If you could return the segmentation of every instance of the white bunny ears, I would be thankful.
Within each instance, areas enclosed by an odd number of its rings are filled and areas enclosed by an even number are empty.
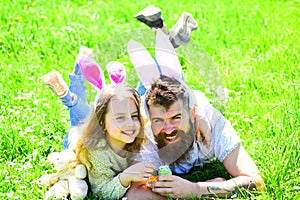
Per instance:
[[[144,46],[137,42],[132,40],[128,41],[128,52],[131,60],[137,73],[137,74],[145,88],[148,90],[151,86],[152,81],[157,78],[162,74],[166,76],[175,78],[187,87],[189,91],[189,107],[194,108],[196,102],[193,92],[182,79],[183,79],[183,75],[182,68],[180,64],[179,60],[174,48],[169,39],[167,35],[166,35],[159,29],[157,29],[156,36],[155,54],[155,58],[153,59],[149,52],[145,48]],[[148,114],[147,109],[146,110],[146,114]]]
[[[179,79],[181,79],[182,75],[182,68],[177,55],[174,48],[169,39],[167,35],[165,35],[159,28],[157,31],[156,44],[155,53],[155,57],[161,68],[161,73],[167,76],[172,77]]]
[[[153,59],[149,52],[145,48],[143,45],[133,40],[130,40],[127,47],[130,58],[133,64],[138,76],[147,90],[151,84],[153,79],[158,78],[162,74],[167,76],[176,78],[180,80],[182,76],[182,69],[176,53],[174,48],[171,43],[167,35],[165,35],[159,28],[156,33],[155,59]]]
[[[159,77],[160,73],[157,67],[156,63],[150,54],[145,48],[144,46],[137,42],[132,40],[131,39],[128,43],[128,50],[130,58],[133,64],[137,74],[141,81],[143,85],[147,88],[149,88],[153,79]]]

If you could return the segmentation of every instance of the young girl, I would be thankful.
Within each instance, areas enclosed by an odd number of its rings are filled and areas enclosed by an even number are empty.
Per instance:
[[[70,89],[57,71],[52,71],[43,77],[44,81],[62,100],[63,104],[69,108],[72,128],[67,134],[64,140],[64,147],[73,149],[75,146],[69,146],[71,141],[79,139],[76,150],[78,161],[84,164],[87,168],[90,188],[95,195],[105,198],[118,199],[122,197],[130,186],[131,182],[147,181],[156,169],[153,163],[139,163],[129,166],[134,162],[135,158],[145,140],[144,131],[144,120],[141,113],[141,101],[140,96],[136,90],[115,80],[114,84],[106,86],[103,84],[100,95],[97,96],[94,109],[87,104],[85,96],[85,92],[84,79],[75,61],[74,73],[68,75],[71,82]]]
[[[144,133],[144,120],[141,114],[140,108],[141,104],[140,96],[136,90],[128,86],[122,85],[108,87],[104,89],[97,102],[95,112],[92,111],[90,116],[86,124],[83,129],[83,132],[78,144],[77,155],[79,160],[87,167],[89,180],[92,192],[105,198],[118,199],[124,195],[132,182],[147,181],[156,169],[152,163],[140,163],[130,166],[135,156],[140,150],[141,146],[145,140]]]

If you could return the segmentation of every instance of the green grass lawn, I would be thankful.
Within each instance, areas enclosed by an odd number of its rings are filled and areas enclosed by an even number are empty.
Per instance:
[[[67,81],[68,73],[72,71],[75,58],[81,45],[87,46],[95,50],[99,62],[103,68],[108,61],[119,60],[126,66],[128,75],[127,82],[135,87],[137,79],[125,49],[120,42],[126,47],[128,34],[137,37],[137,29],[148,28],[133,18],[138,11],[151,4],[162,8],[163,17],[169,28],[174,25],[182,12],[187,11],[193,14],[199,25],[198,30],[193,32],[191,44],[178,51],[186,79],[191,86],[203,90],[212,100],[214,96],[214,87],[221,83],[229,94],[223,112],[239,133],[245,147],[256,163],[267,186],[267,192],[254,198],[261,199],[300,199],[300,191],[295,188],[300,186],[300,97],[299,93],[300,81],[300,32],[300,2],[296,0],[252,0],[240,1],[234,0],[166,1],[79,1],[12,0],[1,1],[0,24],[0,125],[1,129],[0,142],[0,199],[42,199],[47,188],[40,188],[32,182],[52,167],[45,161],[49,152],[62,150],[62,139],[66,131],[70,128],[68,112],[57,97],[45,86],[40,77],[53,69],[61,72]],[[89,100],[92,101],[96,91],[88,84]]]

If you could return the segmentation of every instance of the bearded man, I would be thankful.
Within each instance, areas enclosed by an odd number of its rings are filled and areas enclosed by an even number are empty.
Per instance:
[[[152,161],[157,165],[163,165],[168,164],[171,170],[175,174],[186,174],[195,166],[201,166],[210,162],[213,157],[217,158],[224,166],[227,171],[233,178],[226,180],[220,177],[204,182],[191,182],[175,175],[160,175],[158,181],[151,183],[150,187],[146,187],[144,183],[133,183],[126,195],[129,199],[166,199],[166,197],[191,199],[189,198],[210,196],[215,197],[229,197],[237,192],[242,188],[250,191],[255,190],[264,190],[265,186],[262,178],[257,167],[242,145],[241,141],[236,132],[228,121],[224,118],[222,114],[215,109],[201,92],[190,90],[185,83],[176,79],[161,75],[159,79],[154,80],[150,88],[146,94],[145,101],[151,124],[151,127],[156,144],[157,145],[155,151],[147,151],[141,152],[141,159],[145,158]],[[211,134],[210,145],[205,145],[201,142],[196,143],[195,136],[195,125],[192,116],[194,112],[203,114],[208,120],[211,126],[212,136]],[[196,105],[196,110],[190,110],[191,101],[195,101]]]

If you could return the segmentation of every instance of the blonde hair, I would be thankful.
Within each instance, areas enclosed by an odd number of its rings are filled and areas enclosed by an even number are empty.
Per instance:
[[[105,117],[107,113],[109,102],[115,97],[119,97],[131,99],[135,104],[138,112],[138,116],[141,127],[138,135],[132,143],[126,144],[123,150],[133,153],[138,153],[140,149],[142,144],[145,140],[144,131],[144,126],[145,122],[141,110],[141,99],[139,93],[133,88],[127,85],[123,85],[111,86],[106,88],[102,93],[97,101],[95,110],[92,110],[89,118],[83,130],[82,135],[77,145],[77,149],[76,151],[78,159],[83,161],[82,158],[86,161],[88,152],[96,148],[99,142],[104,139],[106,140],[105,133]]]

